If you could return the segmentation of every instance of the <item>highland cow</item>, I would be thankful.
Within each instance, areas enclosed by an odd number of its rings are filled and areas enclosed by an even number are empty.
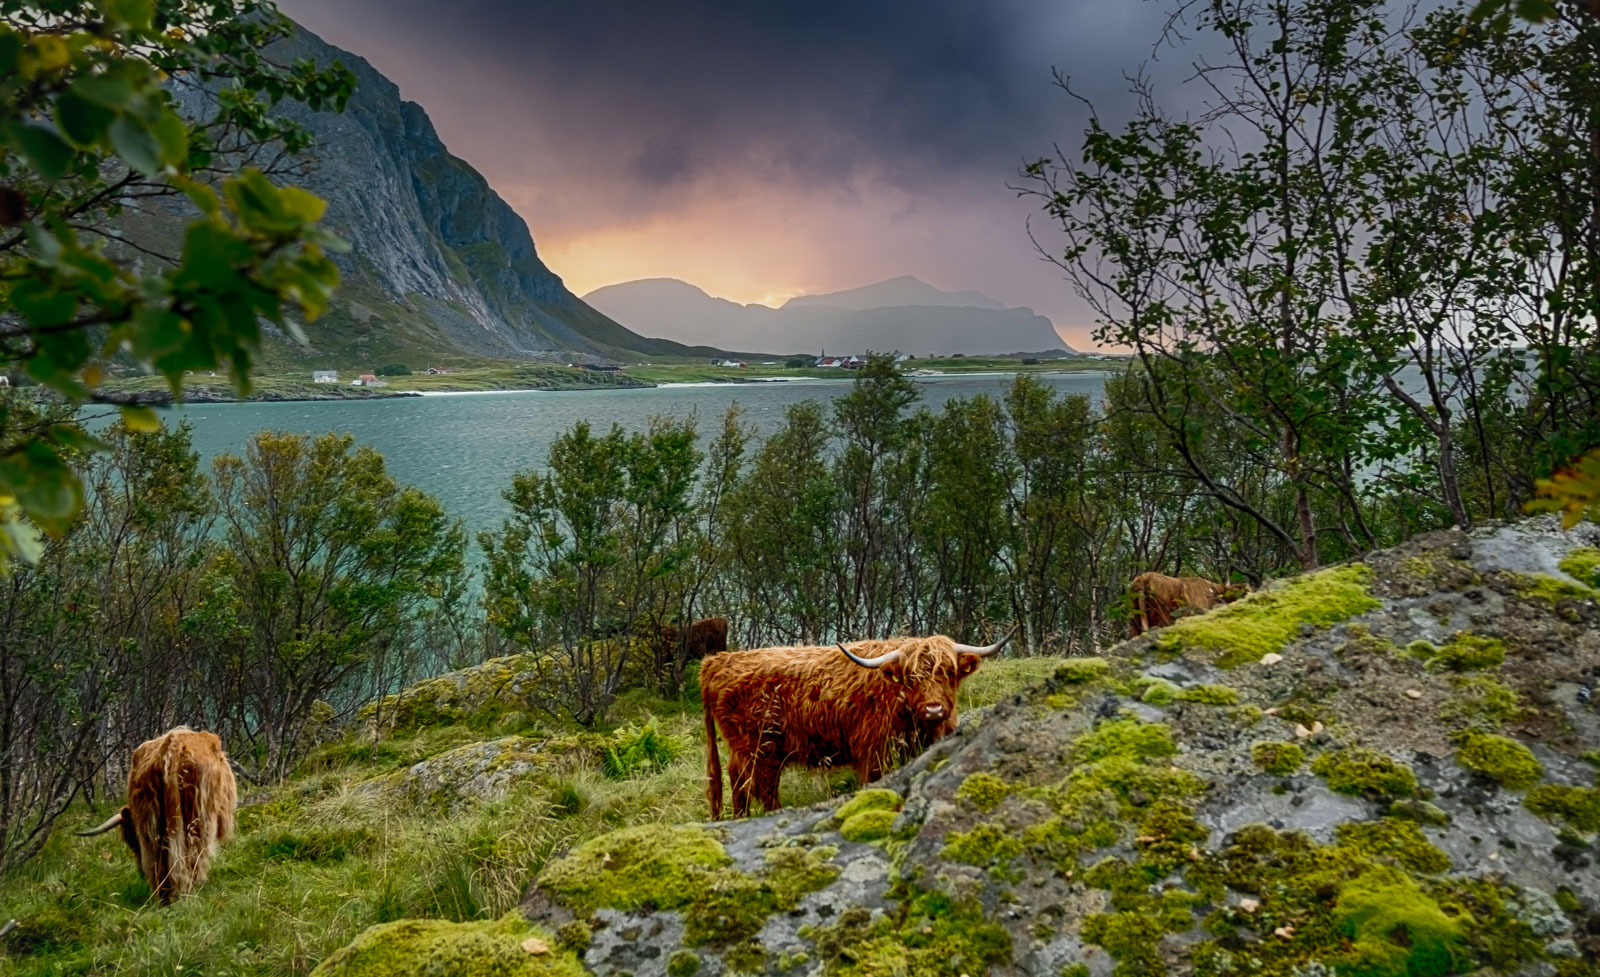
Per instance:
[[[119,827],[152,891],[164,905],[204,884],[219,843],[235,832],[236,782],[218,736],[180,726],[135,748],[128,778],[128,804],[100,826],[79,835],[94,836]]]
[[[686,629],[671,625],[662,625],[655,646],[656,680],[664,686],[676,687],[681,677],[680,671],[690,662],[702,660],[709,655],[726,651],[728,647],[728,620],[720,617],[697,619]]]
[[[856,642],[851,646],[780,647],[714,655],[702,662],[700,681],[707,736],[707,792],[712,819],[721,819],[723,804],[722,768],[716,739],[719,726],[729,749],[728,774],[734,816],[746,816],[752,797],[769,812],[779,809],[779,786],[782,770],[794,766],[816,769],[853,766],[861,786],[879,777],[898,751],[907,753],[922,749],[955,728],[958,688],[988,656],[1000,651],[1010,634],[990,647],[962,645],[945,636]]]
[[[1230,588],[1199,577],[1170,577],[1152,571],[1136,576],[1129,585],[1133,613],[1130,619],[1130,637],[1137,637],[1146,631],[1168,626],[1187,613],[1201,613],[1231,601],[1235,595]]]

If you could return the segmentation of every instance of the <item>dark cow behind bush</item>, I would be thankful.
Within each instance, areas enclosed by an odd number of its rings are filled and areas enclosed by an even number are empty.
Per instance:
[[[712,819],[721,818],[723,805],[722,769],[717,743],[718,727],[729,747],[728,774],[734,816],[746,816],[752,796],[770,812],[779,808],[779,783],[783,769],[793,766],[820,769],[852,765],[862,786],[880,776],[897,751],[919,750],[955,728],[958,688],[988,656],[1000,651],[1011,635],[986,648],[963,645],[941,636],[856,642],[851,646],[778,647],[709,656],[701,665],[700,682],[707,734],[707,792]]]
[[[727,651],[729,623],[724,617],[712,617],[696,620],[686,629],[673,625],[661,625],[655,645],[655,664],[657,681],[668,687],[676,688],[688,663],[701,660],[712,654]]]
[[[85,836],[97,835],[118,827],[154,894],[164,905],[204,883],[219,843],[235,832],[236,781],[220,741],[216,735],[179,726],[135,748],[129,773],[127,805],[98,828],[78,833]]]

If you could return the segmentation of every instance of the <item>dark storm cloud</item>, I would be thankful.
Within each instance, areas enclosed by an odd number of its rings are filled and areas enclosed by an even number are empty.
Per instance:
[[[1059,64],[1093,89],[1117,88],[1130,56],[1142,57],[1159,11],[1130,0],[887,0],[625,2],[618,0],[536,3],[490,0],[289,0],[283,7],[348,46],[358,36],[384,47],[399,42],[410,56],[463,65],[496,88],[480,95],[510,129],[536,121],[546,139],[587,146],[583,167],[667,190],[731,167],[752,166],[788,178],[828,185],[866,174],[914,187],[951,174],[978,173],[1003,183],[1022,158],[1039,153],[1077,121],[1075,107],[1050,84],[1050,67]],[[1117,7],[1144,8],[1133,19]]]
[[[1064,326],[1084,319],[1058,274],[1037,259],[1023,224],[1034,208],[1008,189],[1021,163],[1076,141],[1086,121],[1083,108],[1052,85],[1052,68],[1071,74],[1074,86],[1110,108],[1125,98],[1124,75],[1146,60],[1168,4],[1126,0],[654,0],[453,0],[279,0],[284,10],[332,43],[363,55],[427,110],[447,145],[473,165],[528,219],[541,246],[580,290],[631,276],[674,275],[742,300],[803,288],[845,287],[900,274],[918,274],[944,287],[984,289],[1010,304],[1029,304]]]

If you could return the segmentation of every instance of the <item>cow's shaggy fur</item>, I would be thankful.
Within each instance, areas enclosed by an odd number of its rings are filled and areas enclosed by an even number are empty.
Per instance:
[[[1222,585],[1199,577],[1172,577],[1153,572],[1146,572],[1135,577],[1128,585],[1133,607],[1130,623],[1130,637],[1136,637],[1148,630],[1169,626],[1185,612],[1200,613],[1229,602],[1232,598],[1231,592]]]
[[[877,778],[898,753],[919,749],[955,728],[957,690],[961,681],[977,669],[982,657],[957,649],[951,638],[937,636],[854,642],[848,648],[859,657],[874,658],[898,648],[904,658],[872,669],[854,663],[835,646],[778,647],[712,655],[702,663],[700,681],[707,733],[708,799],[713,820],[721,817],[723,805],[722,771],[717,744],[718,726],[729,746],[728,774],[734,816],[746,816],[752,796],[769,812],[779,808],[778,785],[786,767],[826,768],[853,765],[861,785]]]
[[[151,888],[163,905],[193,890],[207,880],[210,862],[220,842],[235,832],[236,782],[219,738],[210,732],[196,732],[182,725],[136,747],[129,772],[127,805],[98,831],[118,826]]]

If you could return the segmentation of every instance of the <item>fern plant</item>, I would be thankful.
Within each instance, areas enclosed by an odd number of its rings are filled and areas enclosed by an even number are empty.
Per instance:
[[[652,773],[665,768],[682,753],[683,746],[677,739],[661,732],[653,721],[642,725],[629,724],[614,732],[611,742],[600,746],[601,770],[608,779],[622,780],[641,773]]]

